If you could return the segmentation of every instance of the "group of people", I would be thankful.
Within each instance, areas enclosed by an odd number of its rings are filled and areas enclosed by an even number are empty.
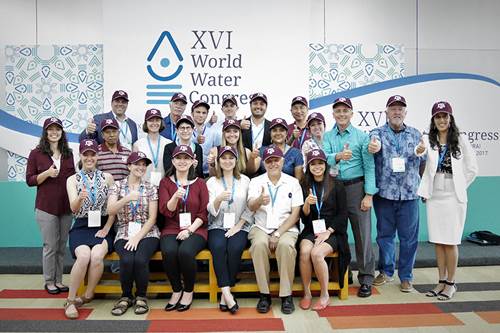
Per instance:
[[[467,139],[461,135],[455,123],[451,105],[443,100],[432,106],[429,134],[424,136],[416,129],[405,124],[406,101],[402,95],[390,96],[386,106],[387,124],[366,133],[352,125],[353,107],[349,98],[337,98],[332,105],[335,124],[327,133],[324,115],[317,112],[308,113],[308,100],[300,95],[292,99],[290,111],[295,122],[288,124],[284,118],[266,119],[267,96],[261,92],[250,96],[250,118],[237,120],[238,103],[232,95],[226,95],[222,104],[223,120],[209,115],[210,105],[203,101],[194,101],[189,116],[185,111],[188,99],[180,92],[171,97],[169,116],[163,117],[159,109],[147,109],[142,128],[145,135],[140,138],[137,124],[126,116],[129,98],[125,91],[119,90],[112,95],[111,112],[94,116],[80,136],[79,161],[76,170],[61,120],[51,116],[44,123],[39,145],[29,154],[26,178],[28,185],[38,187],[34,212],[43,237],[43,272],[47,293],[68,292],[64,314],[69,318],[78,318],[78,307],[92,301],[95,288],[103,272],[105,255],[115,250],[118,255],[122,295],[110,312],[118,317],[132,307],[137,315],[149,311],[147,293],[150,257],[160,249],[164,267],[173,291],[164,311],[186,311],[191,307],[197,267],[195,256],[206,247],[211,251],[218,285],[221,290],[219,310],[236,314],[240,306],[231,291],[237,280],[242,252],[249,246],[260,295],[256,311],[266,314],[271,308],[269,257],[274,254],[278,264],[281,311],[288,315],[295,310],[292,293],[297,252],[304,293],[298,305],[303,309],[321,310],[329,305],[329,267],[325,258],[334,251],[338,252],[337,268],[340,277],[346,273],[351,259],[347,236],[348,220],[353,231],[360,287],[358,297],[370,297],[372,286],[392,281],[396,269],[395,236],[399,236],[400,246],[397,266],[401,292],[412,292],[413,268],[417,249],[419,224],[418,205],[420,198],[426,203],[429,240],[435,244],[439,282],[426,296],[449,300],[456,291],[455,278],[458,254],[467,208],[467,189],[477,174],[475,155]],[[69,287],[62,284],[62,263],[68,235],[71,253],[74,259]],[[377,219],[377,241],[379,248],[378,274],[375,278],[375,260],[371,239],[371,209],[373,205]],[[313,271],[322,287],[320,297],[313,305],[310,287]],[[89,280],[85,292],[77,296],[77,291],[86,274]]]

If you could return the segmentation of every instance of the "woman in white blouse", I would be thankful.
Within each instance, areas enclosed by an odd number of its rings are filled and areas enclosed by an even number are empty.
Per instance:
[[[208,218],[208,245],[213,257],[213,261],[218,284],[222,292],[221,300],[219,307],[221,311],[228,311],[235,315],[239,307],[237,302],[231,293],[230,288],[235,285],[236,276],[239,270],[242,252],[246,246],[248,232],[251,226],[246,220],[251,220],[251,213],[246,209],[247,195],[249,183],[249,178],[240,174],[237,164],[238,154],[234,148],[229,146],[222,146],[218,148],[216,176],[209,179],[207,185],[209,191]]]
[[[140,151],[146,154],[146,155],[152,162],[147,168],[145,178],[143,178],[158,187],[160,182],[164,175],[163,156],[165,146],[173,141],[164,137],[159,134],[165,127],[161,113],[158,109],[153,108],[146,111],[145,117],[142,129],[147,135],[147,136],[136,141],[133,146],[133,151],[136,152]]]

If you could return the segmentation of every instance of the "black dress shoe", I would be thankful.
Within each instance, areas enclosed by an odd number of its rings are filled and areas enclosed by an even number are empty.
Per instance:
[[[48,293],[53,295],[61,293],[60,292],[60,291],[56,286],[56,289],[49,289],[46,283],[44,287],[45,289]]]
[[[65,286],[60,287],[56,285],[56,287],[59,291],[60,292],[69,292],[69,287]]]
[[[177,307],[177,311],[179,312],[183,312],[189,310],[190,307],[192,303],[187,304],[187,305],[179,303]]]
[[[229,310],[228,306],[225,304],[220,304],[219,302],[219,308],[221,312],[228,312]]]
[[[271,298],[270,294],[262,294],[261,292],[260,297],[260,298],[257,304],[256,308],[259,313],[268,313],[271,307]]]
[[[292,296],[290,295],[291,296],[282,297],[281,312],[285,314],[289,314],[293,313],[295,309]]]
[[[167,304],[164,309],[166,311],[171,311],[176,310],[179,305],[179,302],[178,302],[175,304],[167,303]]]
[[[239,306],[235,298],[235,303],[232,307],[228,308],[229,312],[234,315],[235,314],[236,314],[239,309]]]
[[[357,296],[365,298],[366,297],[370,297],[372,293],[372,289],[371,285],[363,284],[361,284],[361,286],[358,291]]]

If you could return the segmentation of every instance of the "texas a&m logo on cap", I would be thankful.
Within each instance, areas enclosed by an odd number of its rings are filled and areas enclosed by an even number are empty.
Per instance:
[[[142,158],[145,158],[147,156],[142,152],[138,152],[138,156]]]
[[[93,145],[93,140],[85,140],[85,146],[89,146],[89,147]]]
[[[106,119],[105,121],[106,125],[112,124],[113,123],[112,119]]]
[[[320,154],[321,153],[317,150],[315,150],[311,152],[312,156],[319,156]]]
[[[445,104],[443,103],[438,103],[437,106],[438,109],[444,109],[445,108]]]

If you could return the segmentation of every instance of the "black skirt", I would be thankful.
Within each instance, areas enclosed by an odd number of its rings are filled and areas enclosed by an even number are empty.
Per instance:
[[[108,247],[108,254],[113,251],[113,243],[115,235],[113,227],[110,230],[105,238],[100,238],[94,235],[107,223],[108,216],[101,216],[101,227],[88,227],[88,217],[80,218],[76,218],[74,223],[69,233],[69,245],[71,254],[74,259],[76,259],[75,250],[78,246],[83,245],[89,246],[92,249],[96,245],[102,244],[104,239],[107,241]]]

